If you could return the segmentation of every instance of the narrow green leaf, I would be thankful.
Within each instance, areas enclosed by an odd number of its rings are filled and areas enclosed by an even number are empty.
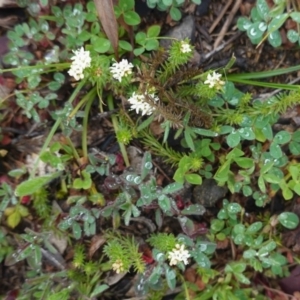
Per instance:
[[[97,285],[94,289],[90,296],[90,297],[94,297],[98,296],[110,287],[106,284],[99,284],[101,285]]]
[[[288,13],[284,13],[277,16],[272,19],[268,26],[268,32],[271,32],[276,30],[280,28],[287,19],[289,16],[289,14]]]
[[[55,172],[54,174],[48,175],[38,177],[30,179],[27,180],[18,185],[15,191],[15,195],[21,197],[27,195],[31,195],[53,180],[61,175],[61,172]]]

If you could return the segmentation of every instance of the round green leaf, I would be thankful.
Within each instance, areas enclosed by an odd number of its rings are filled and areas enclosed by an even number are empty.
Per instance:
[[[272,142],[270,146],[270,153],[273,158],[278,159],[283,156],[281,148],[276,142]]]
[[[288,38],[290,42],[295,43],[298,41],[299,37],[299,35],[295,30],[291,29],[289,30],[288,30],[287,34],[287,38]]]
[[[92,45],[94,50],[97,52],[101,53],[105,53],[106,52],[110,49],[111,45],[110,41],[107,39],[98,37],[94,39],[93,40]]]
[[[243,186],[242,191],[244,196],[247,197],[251,196],[252,194],[252,189],[251,187],[246,185],[247,186]]]
[[[290,16],[295,22],[300,23],[300,12],[295,11],[291,13]]]
[[[255,135],[251,127],[243,127],[245,128],[240,128],[238,131],[241,137],[246,140],[253,140],[255,139]]]
[[[270,9],[266,1],[264,0],[257,0],[256,6],[257,12],[262,19],[267,20],[269,19],[269,15]]]
[[[292,199],[293,195],[293,192],[287,187],[286,187],[282,189],[282,194],[285,200],[289,200]]]
[[[19,224],[21,220],[21,216],[19,212],[18,211],[14,211],[14,212],[10,214],[7,218],[7,223],[9,227],[14,228]]]
[[[284,144],[288,143],[291,139],[291,134],[289,132],[285,131],[281,131],[277,133],[274,137],[274,142],[276,142],[278,144]]]
[[[213,232],[218,232],[222,230],[224,228],[225,222],[223,220],[215,219],[213,221],[212,219],[211,226],[211,230],[215,231]]]
[[[300,153],[300,143],[298,143],[293,141],[289,144],[289,148],[292,154],[295,155],[299,155]]]
[[[251,20],[254,22],[262,21],[262,19],[259,14],[256,6],[255,5],[251,11]]]
[[[159,35],[161,28],[159,25],[152,25],[154,26],[150,26],[147,31],[147,37],[155,37],[159,36]]]
[[[216,239],[220,241],[224,241],[227,237],[223,232],[221,232],[216,235]]]
[[[175,21],[179,21],[180,20],[182,15],[181,16],[181,11],[177,8],[173,6],[172,6],[170,10],[170,14],[171,18]]]
[[[139,16],[136,12],[132,11],[128,11],[124,13],[124,20],[126,24],[133,26],[140,24],[141,20]]]
[[[245,17],[240,17],[237,22],[237,26],[240,31],[247,31],[252,24],[252,22],[248,19]]]
[[[266,27],[261,24],[265,24],[262,22],[257,22],[249,26],[248,31],[247,29],[247,34],[250,39],[262,39],[262,38],[264,31],[261,30],[265,28]]]
[[[207,268],[207,269],[211,267],[211,263],[209,259],[203,252],[197,251],[192,251],[191,253],[196,262],[199,266],[203,268]]]
[[[236,203],[229,203],[227,207],[227,209],[228,213],[233,214],[239,213],[241,211],[241,207],[240,204]]]
[[[236,234],[244,234],[245,230],[245,226],[242,224],[236,224],[233,228],[233,232]]]
[[[139,32],[135,35],[135,39],[136,43],[141,44],[139,45],[144,45],[145,42],[147,37],[145,33],[143,32]]]
[[[196,174],[185,174],[185,177],[186,181],[192,184],[199,185],[202,183],[202,179],[200,175]]]
[[[133,0],[121,0],[119,1],[118,1],[120,9],[122,9],[124,11],[132,10],[134,7],[135,1]]]
[[[133,50],[132,45],[128,42],[123,40],[119,40],[119,44],[120,48],[129,52]]]
[[[243,257],[246,259],[250,259],[255,258],[256,254],[256,251],[252,249],[250,249],[245,251],[244,250]]]
[[[56,81],[62,84],[63,82],[64,84],[65,76],[63,73],[58,72],[55,72],[53,77],[55,80]]]
[[[299,218],[298,217],[295,213],[287,212],[282,212],[278,217],[279,222],[285,227],[289,229],[294,229],[298,226],[299,222]]]
[[[215,107],[219,107],[223,106],[225,101],[221,98],[221,97],[217,96],[213,98],[208,101],[208,104],[211,106]]]
[[[140,48],[133,49],[135,50],[133,52],[135,56],[138,56],[142,54],[145,50],[145,48],[144,47],[140,47]]]
[[[226,137],[226,141],[229,147],[233,148],[239,144],[240,142],[240,134],[237,132],[233,132],[231,133]]]
[[[258,232],[263,227],[263,223],[261,222],[256,222],[252,224],[247,228],[246,233],[249,234],[253,234]]]
[[[173,2],[173,0],[162,0],[163,4],[168,7],[169,6],[171,6]]]
[[[276,48],[277,47],[278,47],[282,44],[282,40],[279,30],[277,30],[273,32],[268,35],[268,40],[271,45]]]
[[[145,47],[147,51],[157,50],[159,48],[159,44],[158,40],[149,40],[145,43]]]

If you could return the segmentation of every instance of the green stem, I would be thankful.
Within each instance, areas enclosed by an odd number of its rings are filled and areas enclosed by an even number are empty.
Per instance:
[[[126,150],[125,145],[122,143],[118,141],[119,146],[124,160],[125,164],[127,167],[130,165]],[[119,128],[118,121],[115,115],[112,115],[112,122],[114,127],[115,133],[117,133]],[[113,100],[112,95],[109,95],[107,100],[108,104],[108,107],[110,111],[114,110]]]
[[[46,150],[50,143],[56,131],[60,125],[63,119],[62,117],[59,117],[51,129],[39,153],[37,161],[35,163],[30,175],[30,178],[33,178],[35,175],[36,170],[39,162],[41,153],[42,153]],[[76,97],[79,92],[82,88],[86,82],[86,80],[82,80],[77,86],[75,90],[73,92],[68,101],[70,103],[72,103]]]
[[[45,65],[44,64],[29,66],[25,66],[13,68],[5,69],[0,69],[0,73],[10,72],[22,70],[40,69],[44,69],[43,70],[47,69],[51,69],[55,70],[58,68],[66,68],[70,67],[70,63],[69,62],[67,63],[60,63]],[[46,72],[44,71],[42,71],[41,74]],[[49,70],[46,71],[49,72]]]
[[[87,158],[88,156],[87,134],[88,130],[88,122],[89,112],[92,104],[97,93],[96,88],[93,88],[82,100],[87,100],[87,103],[85,109],[83,123],[82,139],[82,143],[83,157]]]
[[[94,87],[91,91],[82,98],[72,111],[68,117],[70,119],[76,115],[76,114],[83,105],[87,102],[91,95],[91,92],[93,92],[95,88]]]

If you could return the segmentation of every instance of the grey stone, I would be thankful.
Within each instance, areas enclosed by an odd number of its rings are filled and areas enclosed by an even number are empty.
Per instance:
[[[195,32],[195,20],[193,16],[189,15],[183,19],[181,24],[173,28],[163,36],[174,38],[178,40],[183,40],[187,38],[188,38],[192,41],[193,41]],[[160,42],[160,46],[165,48],[168,49],[172,43],[173,41],[169,39],[162,39]]]

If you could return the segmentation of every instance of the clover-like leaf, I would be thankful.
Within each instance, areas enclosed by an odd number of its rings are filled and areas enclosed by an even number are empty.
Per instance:
[[[287,131],[279,131],[274,137],[274,142],[276,142],[278,144],[285,144],[289,142],[290,142],[291,138],[292,138],[291,134]]]
[[[282,212],[278,217],[279,222],[285,227],[289,229],[294,229],[298,226],[299,222],[299,218],[298,217],[295,213],[289,212]]]

